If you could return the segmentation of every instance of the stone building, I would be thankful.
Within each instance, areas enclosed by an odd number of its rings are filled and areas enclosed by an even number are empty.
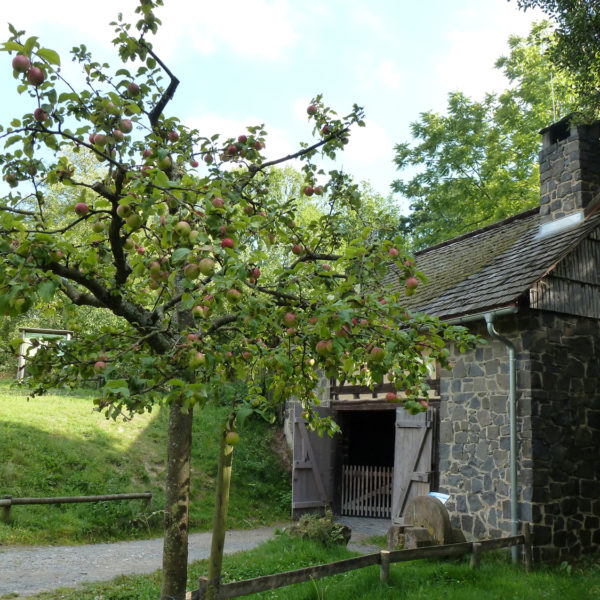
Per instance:
[[[393,468],[391,519],[402,521],[402,501],[410,485],[449,494],[447,505],[453,524],[472,539],[511,534],[525,521],[532,523],[536,559],[554,560],[600,549],[600,209],[600,125],[573,126],[567,118],[543,130],[543,146],[540,154],[541,206],[415,254],[418,267],[429,279],[409,301],[411,310],[426,312],[479,333],[486,343],[466,354],[453,353],[451,370],[438,372],[437,393],[430,403],[435,409],[413,426],[398,412],[395,430],[383,416],[386,411],[381,401],[381,390],[370,391],[350,390],[345,396],[333,388],[329,409],[342,418],[358,410],[359,425],[346,418],[357,439],[369,417],[385,435],[397,436],[390,460]],[[339,463],[353,441],[347,439],[320,450],[311,463],[320,462],[322,499],[341,507]],[[398,463],[406,453],[404,431],[397,425],[422,427],[423,434],[413,434],[428,458],[411,466],[410,483],[398,483]],[[296,455],[301,458],[304,447],[301,443]]]

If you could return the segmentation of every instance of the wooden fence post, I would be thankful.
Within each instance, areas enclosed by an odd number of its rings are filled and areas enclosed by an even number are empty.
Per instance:
[[[7,523],[10,521],[11,503],[9,502],[9,503],[4,505],[3,507],[2,514],[2,518],[3,522]],[[10,495],[6,495],[2,497],[5,500],[12,500],[12,496]]]
[[[523,558],[525,569],[527,573],[531,572],[532,566],[532,541],[530,527],[529,523],[526,521],[523,525],[523,533],[524,541],[523,554]]]
[[[146,510],[151,511],[152,509],[152,493],[149,491],[146,492],[150,494],[150,495],[146,500]]]
[[[380,553],[380,581],[383,583],[389,583],[390,575],[390,551],[382,550]]]
[[[206,577],[201,576],[200,578],[199,576],[198,587],[198,600],[205,600],[208,583],[208,578]]]
[[[470,569],[478,569],[480,566],[481,559],[482,547],[481,543],[475,542],[472,545],[472,550],[470,562]]]

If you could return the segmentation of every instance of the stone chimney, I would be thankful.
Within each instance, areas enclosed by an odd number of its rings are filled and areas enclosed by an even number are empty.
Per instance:
[[[539,154],[540,176],[540,227],[552,230],[574,225],[582,220],[595,209],[598,202],[600,189],[600,121],[587,125],[571,125],[571,116],[568,116],[540,131],[543,137],[542,149]]]

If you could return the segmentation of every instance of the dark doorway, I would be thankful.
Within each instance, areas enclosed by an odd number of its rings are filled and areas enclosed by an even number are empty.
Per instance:
[[[341,452],[338,474],[337,503],[342,515],[389,518],[391,514],[392,486],[395,440],[395,420],[396,414],[394,410],[377,410],[375,411],[338,411],[338,421],[342,429]]]
[[[395,410],[381,410],[379,411],[340,411],[341,419],[343,454],[343,460],[344,464],[393,467],[394,457]]]

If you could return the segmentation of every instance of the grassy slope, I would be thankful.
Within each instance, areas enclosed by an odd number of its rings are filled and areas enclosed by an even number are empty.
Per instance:
[[[0,495],[25,496],[60,496],[131,492],[149,490],[153,492],[153,514],[144,510],[144,501],[88,503],[57,506],[18,506],[11,509],[12,522],[8,525],[0,523],[0,544],[67,543],[111,540],[156,535],[161,533],[167,421],[166,411],[158,409],[151,414],[138,415],[131,421],[110,421],[94,410],[90,396],[52,395],[28,400],[26,394],[9,389],[7,382],[1,382],[0,391]],[[289,513],[290,499],[289,478],[276,454],[269,450],[274,432],[263,422],[251,421],[242,432],[241,442],[236,448],[230,508],[230,527],[249,527],[285,519]],[[194,530],[206,530],[211,528],[218,442],[215,432],[225,415],[224,408],[209,408],[196,413],[194,425],[191,525]]]
[[[371,567],[328,578],[244,597],[250,599],[284,598],[288,600],[373,600],[394,599],[428,600],[433,599],[456,600],[543,600],[588,600],[600,598],[600,564],[591,562],[584,568],[571,570],[542,568],[527,576],[520,566],[514,568],[508,564],[508,554],[494,555],[484,554],[481,569],[477,571],[469,570],[468,558],[457,561],[419,561],[392,565],[390,586],[379,583],[379,567]],[[339,547],[328,550],[316,543],[305,540],[291,540],[285,535],[260,546],[254,550],[224,557],[224,581],[239,580],[343,559],[352,555]],[[76,590],[68,589],[33,596],[34,600],[52,600],[58,597],[65,600],[155,600],[160,594],[160,570],[151,575],[143,576],[121,577],[107,584],[90,584]],[[196,588],[198,577],[207,573],[207,561],[200,561],[192,566],[189,575],[188,590]]]

